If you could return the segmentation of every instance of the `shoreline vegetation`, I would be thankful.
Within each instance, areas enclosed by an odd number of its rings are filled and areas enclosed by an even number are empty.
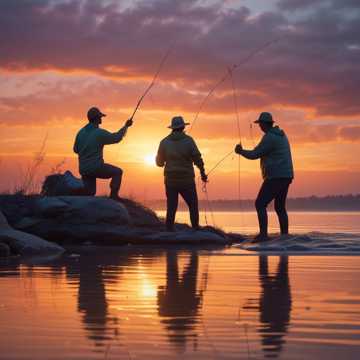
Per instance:
[[[348,195],[340,195],[320,197],[316,196],[292,198],[288,198],[287,203],[287,208],[289,211],[328,212],[356,212],[360,211],[360,194],[350,194]],[[200,199],[199,204],[201,209],[207,208],[210,204],[212,211],[224,212],[249,211],[255,211],[254,204],[255,200],[246,199],[244,200],[235,200],[220,199],[216,200],[211,200],[209,204],[205,201]],[[150,200],[145,202],[147,206],[156,211],[162,211],[166,210],[166,200]],[[186,206],[182,201],[179,205],[179,211],[187,210]],[[273,211],[273,204],[269,204],[269,210]]]

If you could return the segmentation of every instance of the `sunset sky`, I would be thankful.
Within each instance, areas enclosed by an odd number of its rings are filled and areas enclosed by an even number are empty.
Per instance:
[[[173,115],[183,115],[187,121],[192,122],[206,94],[226,73],[227,67],[239,63],[255,50],[272,40],[279,40],[257,54],[234,72],[240,122],[241,140],[245,148],[250,148],[260,140],[261,134],[255,125],[251,132],[250,125],[263,110],[272,112],[275,120],[287,133],[292,146],[295,169],[295,180],[289,196],[300,196],[359,193],[360,175],[360,4],[358,0],[276,0],[272,1],[192,0],[93,1],[79,0],[1,0],[0,5],[0,191],[11,190],[21,183],[21,178],[46,137],[46,157],[38,173],[38,181],[55,166],[64,160],[62,170],[70,169],[78,176],[77,161],[72,146],[77,131],[86,124],[86,113],[89,107],[96,105],[109,116],[104,119],[103,128],[116,131],[131,114],[139,98],[151,80],[163,56],[172,44],[173,49],[151,91],[144,101],[126,138],[119,144],[106,147],[105,160],[121,167],[125,171],[123,192],[141,200],[164,198],[162,169],[148,163],[156,152],[159,142],[168,132],[167,127]],[[211,168],[239,142],[231,81],[227,79],[208,99],[191,132],[203,155],[207,170]],[[231,156],[210,176],[209,191],[212,198],[237,198],[238,157]],[[240,159],[241,198],[254,198],[261,180],[259,162]],[[98,188],[100,193],[108,189],[103,181]]]

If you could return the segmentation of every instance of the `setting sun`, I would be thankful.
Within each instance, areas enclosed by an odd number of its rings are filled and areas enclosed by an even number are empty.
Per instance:
[[[147,154],[144,158],[144,163],[149,166],[155,166],[156,162],[155,161],[156,155],[154,154]]]

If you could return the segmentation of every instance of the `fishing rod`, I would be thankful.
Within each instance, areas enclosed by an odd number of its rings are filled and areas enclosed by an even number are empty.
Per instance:
[[[217,162],[215,166],[210,169],[207,174],[208,177],[217,167],[231,155],[234,153],[234,150],[231,150],[230,152],[225,155],[222,159]]]
[[[166,61],[173,49],[175,44],[172,44],[168,49],[167,51],[161,60],[158,67],[156,72],[151,82],[146,89],[139,99],[133,112],[130,118],[131,119],[134,117],[142,102],[151,89],[154,85]]]
[[[237,64],[235,64],[230,67],[228,67],[226,72],[220,80],[216,83],[214,85],[209,91],[206,95],[201,102],[198,110],[195,116],[191,126],[189,130],[189,134],[191,132],[204,106],[206,102],[216,89],[219,86],[230,76],[232,72],[236,70],[240,67],[245,64],[250,60],[256,55],[272,45],[277,42],[281,40],[284,36],[280,37],[267,42],[261,46],[253,50],[250,54],[245,57]]]

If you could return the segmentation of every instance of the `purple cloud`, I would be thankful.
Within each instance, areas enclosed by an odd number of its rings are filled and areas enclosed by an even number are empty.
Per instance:
[[[14,71],[24,71],[52,69],[63,71],[83,71],[120,80],[151,78],[156,67],[169,45],[175,42],[175,48],[161,75],[161,81],[175,83],[183,89],[206,93],[224,72],[228,66],[238,62],[259,46],[272,39],[281,38],[278,43],[258,54],[234,74],[239,92],[244,94],[240,101],[240,109],[244,110],[257,104],[267,105],[276,104],[294,107],[312,108],[320,115],[354,116],[360,114],[358,85],[360,81],[360,55],[358,35],[360,31],[358,7],[355,1],[347,0],[343,6],[348,12],[339,11],[339,5],[330,1],[319,11],[318,5],[326,2],[317,1],[307,16],[293,19],[281,10],[300,7],[300,1],[283,0],[278,2],[279,12],[265,12],[255,16],[245,7],[229,9],[223,6],[220,2],[210,5],[191,0],[176,2],[168,0],[140,2],[129,8],[121,9],[118,2],[70,1],[56,3],[50,0],[32,1],[19,1],[3,0],[0,4],[0,46],[1,50],[0,69]],[[226,83],[219,89],[208,108],[213,109],[229,95],[230,82]],[[188,102],[195,104],[201,96],[193,95],[192,101],[186,97],[185,108]],[[309,2],[301,1],[303,7]]]

